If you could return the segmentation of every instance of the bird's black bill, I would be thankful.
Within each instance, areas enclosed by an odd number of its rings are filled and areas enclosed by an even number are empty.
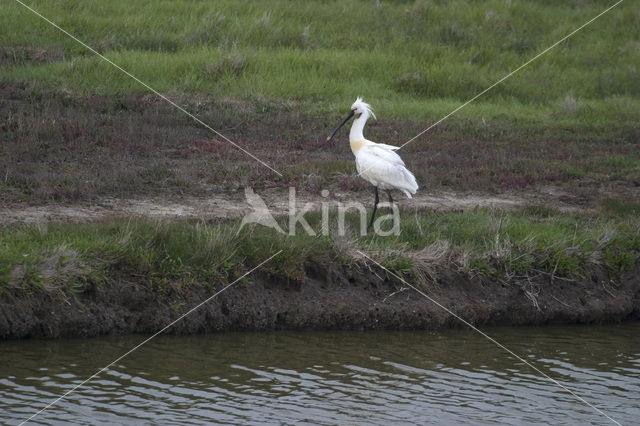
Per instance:
[[[345,124],[346,124],[349,119],[354,116],[355,112],[355,111],[352,110],[342,123],[335,129],[327,139],[327,141],[330,141],[341,127]]]

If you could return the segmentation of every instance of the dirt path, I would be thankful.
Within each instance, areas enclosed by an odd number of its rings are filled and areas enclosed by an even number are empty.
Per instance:
[[[235,195],[218,195],[207,198],[183,197],[170,199],[158,198],[139,198],[125,199],[107,198],[91,203],[67,204],[50,204],[35,206],[21,204],[0,207],[0,224],[58,222],[89,222],[115,218],[144,217],[157,219],[166,218],[188,218],[209,219],[239,217],[252,210],[242,193]],[[398,202],[402,208],[422,208],[446,211],[451,210],[465,210],[481,207],[501,209],[512,209],[533,204],[544,205],[563,211],[577,211],[585,209],[579,205],[561,201],[557,194],[530,193],[519,195],[498,195],[442,193],[422,193],[410,200],[398,197]],[[350,202],[360,202],[369,208],[372,203],[370,194],[360,193],[333,193],[325,198],[319,195],[297,193],[295,199],[298,210],[306,203],[312,203],[314,207],[319,209],[322,201],[333,205]],[[274,215],[288,214],[289,208],[289,193],[280,191],[269,190],[262,192],[256,192],[264,201]]]

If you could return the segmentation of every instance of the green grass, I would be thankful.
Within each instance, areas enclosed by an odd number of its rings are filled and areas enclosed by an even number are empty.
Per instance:
[[[28,4],[152,86],[179,101],[211,123],[284,172],[285,178],[276,182],[261,167],[229,147],[208,141],[209,135],[178,113],[135,96],[148,91],[13,1],[4,2],[0,19],[0,84],[5,98],[0,109],[1,160],[0,199],[28,201],[89,199],[107,195],[128,196],[159,192],[209,194],[198,186],[296,185],[314,189],[341,185],[348,189],[363,189],[346,146],[327,146],[323,140],[331,126],[318,117],[332,120],[346,110],[357,94],[371,102],[382,121],[370,127],[371,134],[398,145],[605,9],[612,1],[353,1],[335,2],[270,0],[265,1],[37,1]],[[564,215],[547,208],[533,207],[514,213],[480,210],[463,213],[403,213],[401,237],[357,237],[357,217],[349,216],[351,232],[347,238],[274,235],[259,227],[236,235],[237,222],[212,223],[131,221],[95,224],[6,227],[0,229],[0,284],[5,291],[45,289],[66,294],[124,275],[160,288],[175,284],[227,282],[282,248],[285,252],[266,267],[269,272],[293,279],[303,279],[305,261],[313,258],[348,263],[355,261],[354,248],[360,248],[401,273],[420,276],[445,267],[507,279],[538,271],[556,276],[578,277],[597,267],[616,273],[630,270],[639,257],[638,205],[618,199],[601,201],[594,215]],[[637,145],[637,124],[640,119],[640,10],[631,2],[624,3],[464,109],[433,132],[424,145],[409,145],[405,158],[424,188],[500,190],[585,180],[596,184],[617,181],[636,186],[640,173]],[[403,120],[400,127],[383,119]]]
[[[216,284],[231,280],[279,250],[284,252],[266,266],[266,271],[292,278],[300,278],[304,260],[313,255],[321,256],[327,248],[326,241],[302,237],[289,240],[285,237],[262,232],[237,234],[237,223],[211,224],[188,222],[118,221],[98,224],[3,227],[0,231],[0,283],[3,289],[23,289],[29,291],[40,289],[65,291],[71,288],[79,288],[91,282],[99,285],[109,280],[127,279],[161,289],[172,283],[187,286],[196,281],[206,284]]]
[[[93,1],[29,2],[37,10],[160,91],[171,93],[206,93],[218,98],[289,101],[310,112],[344,111],[358,94],[370,101],[383,118],[412,117],[418,119],[444,115],[609,6],[609,1],[532,2],[526,1],[379,2],[367,1],[328,2],[250,1],[121,1]],[[630,4],[624,3],[459,113],[461,117],[482,118],[508,117],[519,122],[587,126],[637,122],[640,112],[640,57],[636,41],[640,36],[640,12]],[[0,18],[0,36],[7,52],[0,82],[28,81],[85,94],[122,94],[143,92],[147,90],[17,4],[9,1]],[[59,61],[31,61],[32,54],[20,54],[19,47],[25,51],[35,48],[55,52]]]
[[[640,202],[636,201],[616,199],[614,198],[608,198],[600,202],[598,208],[601,213],[609,217],[636,217],[640,216]]]
[[[637,215],[616,218],[592,215],[567,215],[536,206],[509,213],[480,209],[463,213],[418,212],[401,215],[402,233],[397,236],[359,236],[359,216],[347,214],[347,236],[337,236],[337,213],[332,211],[329,235],[310,236],[300,230],[296,236],[285,236],[260,226],[250,226],[238,232],[238,220],[214,223],[190,222],[121,221],[77,225],[63,224],[10,226],[0,227],[0,287],[3,292],[54,291],[68,297],[83,290],[90,284],[99,286],[109,281],[125,280],[148,286],[156,291],[187,287],[195,282],[216,287],[231,281],[279,250],[284,251],[263,268],[281,279],[305,280],[305,262],[336,263],[348,266],[363,259],[356,253],[360,249],[396,272],[413,279],[432,278],[441,270],[455,270],[496,279],[509,280],[539,274],[571,279],[587,278],[596,271],[604,271],[617,278],[632,269],[640,256],[640,221]],[[320,229],[321,215],[317,212],[306,216],[315,231]]]
[[[234,191],[247,185],[264,188],[292,185],[315,192],[320,189],[363,190],[343,133],[333,146],[324,140],[358,94],[372,104],[380,120],[370,121],[365,134],[372,140],[400,145],[611,5],[609,1],[383,1],[216,1],[182,0],[32,1],[28,4],[149,84],[164,93],[285,175],[282,179],[226,143],[220,142],[189,118],[15,2],[3,4],[0,29],[0,201],[36,203],[176,194],[198,196]],[[637,145],[640,116],[640,12],[630,2],[624,2],[403,149],[403,157],[423,188],[430,190],[500,192],[555,186],[592,204],[601,198],[596,188],[613,186],[612,195],[633,198],[640,178],[640,157]]]

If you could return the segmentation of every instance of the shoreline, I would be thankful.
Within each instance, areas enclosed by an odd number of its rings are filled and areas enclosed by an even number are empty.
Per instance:
[[[359,260],[350,267],[333,263],[307,262],[304,267],[305,279],[294,280],[259,272],[238,283],[167,330],[167,334],[185,335],[226,331],[317,330],[347,329],[354,330],[405,330],[410,329],[433,330],[464,326],[458,320],[412,290],[403,290],[401,283],[373,265]],[[640,270],[637,266],[618,283],[613,283],[607,275],[593,274],[588,280],[572,281],[542,274],[531,280],[503,282],[479,276],[471,277],[455,270],[444,270],[420,287],[430,296],[476,326],[493,325],[528,325],[619,322],[640,319]],[[196,283],[187,288],[170,286],[161,293],[123,277],[101,288],[91,285],[67,301],[50,293],[13,295],[3,295],[0,301],[0,339],[83,337],[156,332],[219,290]]]

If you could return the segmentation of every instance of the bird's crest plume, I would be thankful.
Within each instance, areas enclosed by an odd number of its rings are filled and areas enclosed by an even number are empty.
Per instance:
[[[352,108],[356,108],[361,109],[367,113],[372,117],[375,119],[377,119],[371,107],[368,103],[364,102],[362,97],[358,96],[356,100],[352,106]]]

